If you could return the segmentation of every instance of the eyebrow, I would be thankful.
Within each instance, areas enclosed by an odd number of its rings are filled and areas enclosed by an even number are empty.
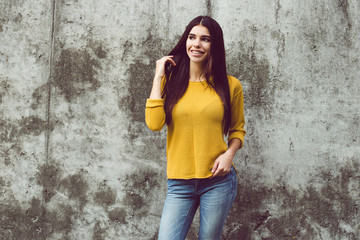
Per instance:
[[[206,37],[210,38],[210,36],[208,35],[203,35],[200,37]],[[189,34],[189,35],[194,36],[196,36],[196,34],[190,33]]]

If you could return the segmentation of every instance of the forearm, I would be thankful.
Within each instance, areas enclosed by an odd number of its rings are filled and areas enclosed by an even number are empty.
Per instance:
[[[239,150],[241,146],[241,142],[240,139],[236,138],[232,138],[234,139],[231,139],[228,145],[229,145],[227,152],[229,152],[229,155],[230,153],[232,158],[233,158],[238,150]]]
[[[172,56],[164,56],[164,57],[156,61],[156,65],[155,76],[153,80],[153,84],[150,96],[149,98],[152,99],[161,99],[161,86],[162,80],[165,75],[165,65],[166,63],[170,63],[172,66],[176,66],[176,64],[172,58],[174,57]]]
[[[163,98],[161,96],[161,82],[162,78],[160,77],[155,76],[153,80],[153,84],[150,96],[149,98],[152,99],[159,99]]]

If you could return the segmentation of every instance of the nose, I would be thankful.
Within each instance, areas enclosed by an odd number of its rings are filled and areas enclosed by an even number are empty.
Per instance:
[[[194,47],[197,48],[201,47],[200,46],[200,41],[198,40],[197,39],[194,43]]]

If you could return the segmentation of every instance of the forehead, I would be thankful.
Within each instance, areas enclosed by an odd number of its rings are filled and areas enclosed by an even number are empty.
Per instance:
[[[195,26],[191,29],[191,30],[189,34],[193,34],[202,36],[203,35],[211,36],[210,35],[210,34],[208,30],[205,26],[201,25],[197,25]]]

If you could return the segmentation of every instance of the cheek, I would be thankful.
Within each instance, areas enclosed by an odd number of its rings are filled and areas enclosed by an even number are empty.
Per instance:
[[[209,44],[206,45],[206,48],[207,52],[210,52],[211,46],[210,42]]]
[[[188,50],[190,45],[189,41],[187,39],[186,44],[186,50]]]

